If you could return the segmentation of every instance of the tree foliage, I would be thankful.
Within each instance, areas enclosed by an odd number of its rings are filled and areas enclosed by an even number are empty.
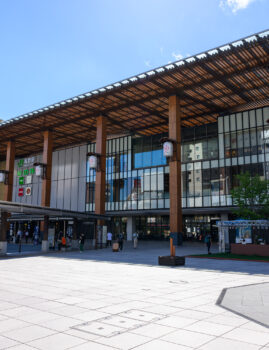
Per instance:
[[[269,219],[269,181],[261,179],[258,175],[252,177],[249,172],[248,172],[237,175],[236,177],[239,182],[239,186],[230,191],[235,205],[239,208],[233,211],[237,216],[243,219],[253,220],[262,219]]]

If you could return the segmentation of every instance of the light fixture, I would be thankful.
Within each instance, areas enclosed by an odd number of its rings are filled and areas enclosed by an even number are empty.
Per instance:
[[[101,155],[97,153],[91,152],[90,151],[87,155],[89,158],[89,168],[92,169],[96,169],[98,172],[100,168],[100,161]]]
[[[163,147],[163,153],[164,157],[168,158],[168,159],[173,157],[174,153],[174,146],[176,143],[176,141],[168,138],[166,137],[165,137],[160,140],[160,141]],[[175,149],[176,151],[176,148]]]
[[[38,163],[34,163],[35,169],[35,174],[37,177],[41,177],[43,179],[47,178],[46,177],[46,171],[47,165],[43,163],[37,162]]]
[[[4,170],[0,170],[0,183],[8,184],[8,180],[9,176],[7,175],[9,175],[9,171]]]

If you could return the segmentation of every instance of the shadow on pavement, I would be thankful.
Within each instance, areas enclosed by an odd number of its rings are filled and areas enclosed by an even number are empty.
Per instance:
[[[55,253],[46,255],[46,257],[54,258],[87,260],[113,263],[136,264],[141,265],[158,266],[158,256],[163,255],[169,255],[169,242],[161,242],[151,241],[149,242],[139,242],[139,245],[137,249],[133,249],[132,244],[128,242],[123,246],[123,251],[117,252],[112,252],[111,248],[106,248],[98,250],[88,250],[81,253],[77,251],[62,253],[55,252]],[[160,267],[163,268],[174,268],[178,269],[187,268],[197,270],[210,270],[221,273],[224,272],[269,275],[269,263],[227,260],[205,259],[186,258],[186,263],[185,267]],[[206,248],[203,243],[189,242],[184,242],[183,246],[176,247],[176,255],[185,256],[196,254],[202,254],[206,253]],[[212,252],[217,252],[218,248],[215,244],[212,249]]]

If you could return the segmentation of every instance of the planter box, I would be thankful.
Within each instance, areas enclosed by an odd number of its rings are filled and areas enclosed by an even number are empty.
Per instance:
[[[159,256],[158,261],[159,265],[166,266],[176,266],[185,265],[185,257],[175,256]]]
[[[231,252],[232,254],[251,255],[265,256],[269,256],[269,245],[265,245],[249,244],[240,244],[232,243],[231,246]]]

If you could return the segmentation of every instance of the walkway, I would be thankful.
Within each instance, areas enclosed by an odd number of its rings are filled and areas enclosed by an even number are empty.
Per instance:
[[[156,250],[151,250],[141,246],[136,252],[128,246],[124,252],[114,253],[107,249],[97,251],[58,253],[29,257],[0,260],[0,345],[0,349],[23,350],[66,350],[107,350],[111,349],[126,350],[188,350],[192,349],[215,350],[252,350],[269,349],[269,329],[215,304],[224,288],[269,282],[269,265],[265,263],[234,261],[220,261],[203,259],[187,259],[185,267],[169,268],[156,266],[156,253],[168,251],[159,249],[156,243]],[[118,261],[126,259],[129,254],[128,262]],[[142,259],[147,252],[147,259]],[[181,250],[189,250],[187,246]]]

